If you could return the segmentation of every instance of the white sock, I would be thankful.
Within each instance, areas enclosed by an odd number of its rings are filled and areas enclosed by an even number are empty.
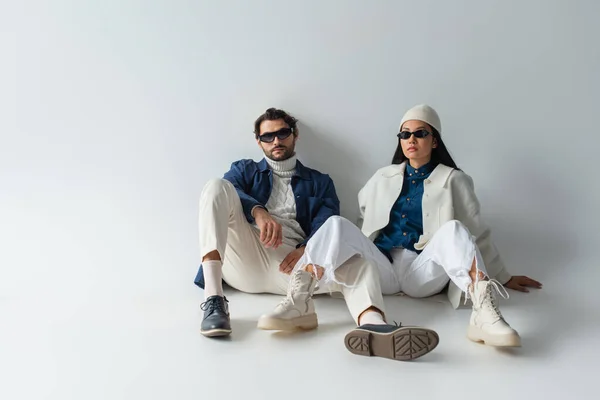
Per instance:
[[[205,287],[204,291],[206,300],[208,297],[216,295],[223,296],[222,279],[222,263],[219,259],[214,261],[204,261],[202,264],[204,276],[205,283]]]
[[[362,314],[359,321],[360,325],[370,324],[377,325],[382,325],[386,324],[385,320],[384,320],[382,315],[378,312],[374,311],[367,311],[366,313]]]

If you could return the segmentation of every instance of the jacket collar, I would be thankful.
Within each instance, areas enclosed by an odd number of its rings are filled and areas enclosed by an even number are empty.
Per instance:
[[[406,164],[405,171],[405,173],[413,174],[414,175],[419,176],[419,173],[421,176],[426,175],[430,175],[438,164],[433,163],[435,162],[430,161],[429,163],[424,165],[417,169],[413,168],[410,164]]]
[[[383,169],[382,175],[387,178],[389,178],[393,177],[397,175],[403,175],[406,168],[406,162],[404,162],[400,164],[393,164]]]
[[[449,167],[442,164],[438,164],[433,171],[429,177],[429,180],[435,184],[443,187],[446,183],[450,175],[454,169]],[[397,175],[403,176],[406,169],[407,162],[403,162],[403,163],[386,167],[382,173],[383,176],[387,178],[391,178]]]
[[[440,187],[444,187],[451,174],[455,170],[452,168],[442,164],[438,164],[429,177],[429,180],[434,183],[440,186]]]
[[[266,172],[269,170],[268,164],[265,158],[263,158],[257,165],[259,170],[261,173]]]
[[[298,160],[296,166],[296,172],[295,176],[297,176],[302,179],[307,180],[311,180],[312,174],[311,174],[309,169],[306,167]]]
[[[302,164],[299,160],[297,160],[296,167],[296,171],[294,175],[302,179],[307,180],[311,180],[311,175],[309,169]],[[258,164],[258,170],[262,173],[270,171],[267,161],[264,157]]]

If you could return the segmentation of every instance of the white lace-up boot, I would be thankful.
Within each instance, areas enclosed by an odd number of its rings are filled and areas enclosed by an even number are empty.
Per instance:
[[[292,330],[301,329],[306,330],[315,329],[318,325],[317,317],[312,296],[317,286],[317,281],[311,273],[302,270],[298,270],[293,274],[289,284],[287,296],[277,305],[272,313],[266,314],[260,317],[258,321],[258,328],[265,330]]]
[[[488,345],[502,347],[520,347],[521,343],[520,336],[504,319],[499,309],[496,291],[504,298],[508,298],[508,294],[501,284],[495,280],[483,281],[476,282],[469,290],[473,305],[473,309],[470,320],[470,325],[468,331],[468,338],[473,341],[482,342]]]

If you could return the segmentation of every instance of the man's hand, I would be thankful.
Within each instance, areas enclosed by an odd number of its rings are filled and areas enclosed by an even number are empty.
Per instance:
[[[518,291],[525,292],[529,292],[528,287],[540,289],[542,288],[542,284],[539,282],[526,276],[513,276],[504,286],[511,289]]]
[[[253,212],[256,223],[260,231],[260,240],[263,245],[268,248],[269,247],[278,248],[282,243],[282,228],[280,224],[276,222],[266,210],[262,208],[256,208],[254,212]]]
[[[280,265],[279,270],[284,273],[289,275],[292,271],[298,261],[303,255],[305,250],[305,246],[303,246],[289,253]]]

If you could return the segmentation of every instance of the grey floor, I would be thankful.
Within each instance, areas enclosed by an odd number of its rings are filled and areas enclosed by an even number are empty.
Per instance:
[[[560,398],[581,399],[594,398],[583,391],[597,385],[588,373],[598,370],[598,310],[585,296],[591,292],[561,290],[561,280],[556,277],[543,277],[545,288],[527,295],[513,292],[510,300],[501,302],[507,320],[521,332],[524,346],[520,349],[501,351],[470,342],[465,337],[469,310],[453,311],[449,305],[431,300],[417,300],[401,297],[387,297],[389,315],[398,322],[423,325],[437,330],[441,338],[439,348],[413,363],[355,356],[344,350],[343,337],[353,325],[343,300],[327,296],[316,299],[321,326],[311,333],[283,334],[260,331],[255,328],[257,317],[277,302],[279,297],[270,295],[250,295],[228,290],[235,333],[227,340],[207,339],[199,335],[201,291],[175,281],[159,283],[153,288],[144,285],[126,287],[118,281],[97,275],[95,283],[82,287],[67,285],[52,293],[53,287],[60,287],[59,277],[47,282],[32,280],[38,294],[19,295],[14,293],[0,297],[1,399],[233,399],[237,398],[296,399],[331,397],[350,398],[498,399],[515,398]]]

